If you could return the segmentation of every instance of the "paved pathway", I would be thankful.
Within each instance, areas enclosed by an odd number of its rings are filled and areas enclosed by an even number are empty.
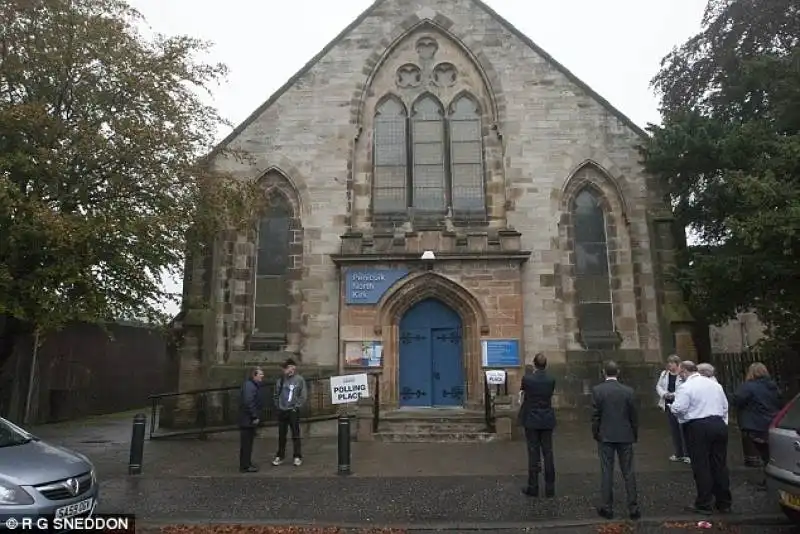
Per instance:
[[[557,525],[566,518],[597,524],[594,507],[600,481],[595,446],[586,423],[563,422],[556,431],[557,499],[534,501],[519,493],[524,482],[525,454],[523,442],[495,442],[484,444],[409,444],[353,443],[353,476],[336,477],[336,438],[316,438],[305,440],[305,466],[267,466],[275,449],[274,429],[266,429],[256,443],[256,461],[265,465],[258,474],[239,474],[236,468],[237,433],[216,434],[203,441],[192,439],[146,442],[144,474],[138,477],[126,476],[132,413],[68,424],[50,425],[34,429],[41,438],[81,451],[95,462],[102,484],[101,512],[134,512],[143,520],[159,522],[194,521],[305,523],[309,521],[357,525],[427,525],[445,529],[457,524],[487,527],[498,522],[509,526]],[[691,519],[681,511],[694,497],[689,465],[669,463],[669,440],[657,412],[643,429],[636,458],[643,513],[653,521]],[[765,492],[756,492],[750,482],[757,479],[758,471],[743,467],[737,433],[731,432],[730,460],[735,508],[731,521],[758,516],[774,519],[781,517],[773,498]],[[619,512],[623,512],[621,481],[617,494]]]

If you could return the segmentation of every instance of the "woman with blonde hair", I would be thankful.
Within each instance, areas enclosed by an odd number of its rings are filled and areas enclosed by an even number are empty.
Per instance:
[[[744,381],[738,388],[733,399],[733,404],[738,410],[738,423],[743,435],[753,444],[759,455],[764,466],[769,462],[768,430],[771,422],[781,408],[781,396],[777,384],[772,380],[766,367],[762,362],[754,362],[749,367]]]
[[[669,459],[674,462],[679,462],[690,463],[686,446],[683,428],[669,407],[674,400],[676,391],[683,381],[679,374],[679,368],[681,361],[679,357],[673,354],[667,358],[665,369],[660,374],[656,384],[656,392],[659,398],[658,405],[666,413],[674,448],[674,453]]]

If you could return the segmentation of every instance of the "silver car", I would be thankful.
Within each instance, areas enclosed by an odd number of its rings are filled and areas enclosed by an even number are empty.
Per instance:
[[[18,527],[23,528],[23,522],[44,518],[52,519],[73,517],[92,514],[98,502],[99,489],[92,463],[83,455],[73,451],[46,443],[5,419],[0,418],[0,530],[5,529],[7,520],[19,521]]]
[[[770,460],[765,469],[768,489],[776,496],[780,505],[786,516],[794,522],[800,525],[800,404],[800,394],[787,403],[773,420],[769,432]]]

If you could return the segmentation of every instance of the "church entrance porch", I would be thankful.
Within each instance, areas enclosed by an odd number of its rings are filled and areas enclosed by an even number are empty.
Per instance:
[[[463,363],[463,334],[461,318],[454,310],[437,299],[429,298],[419,302],[406,311],[400,322],[398,339],[399,343],[399,381],[398,385],[399,403],[400,407],[439,407],[460,406],[464,403],[465,381]]]

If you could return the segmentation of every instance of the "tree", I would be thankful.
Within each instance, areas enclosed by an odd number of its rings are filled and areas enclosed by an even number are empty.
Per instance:
[[[196,243],[206,242],[222,228],[246,225],[258,204],[255,187],[215,171],[198,158],[210,150],[222,118],[199,97],[201,91],[209,91],[225,74],[225,66],[204,63],[196,58],[211,45],[186,36],[144,38],[138,30],[143,18],[122,0],[6,0],[0,3],[0,319],[0,371],[8,360],[15,340],[29,328],[47,331],[74,320],[95,322],[132,317],[163,320],[162,302],[173,297],[164,291],[163,276],[180,272],[185,253]]]
[[[666,184],[677,222],[690,230],[699,242],[685,250],[686,257],[675,275],[687,294],[693,313],[712,323],[725,321],[744,309],[754,309],[767,327],[769,336],[776,343],[800,344],[800,4],[795,0],[710,0],[704,17],[702,31],[665,57],[653,83],[661,97],[662,126],[649,126],[652,135],[643,150],[646,169]]]

